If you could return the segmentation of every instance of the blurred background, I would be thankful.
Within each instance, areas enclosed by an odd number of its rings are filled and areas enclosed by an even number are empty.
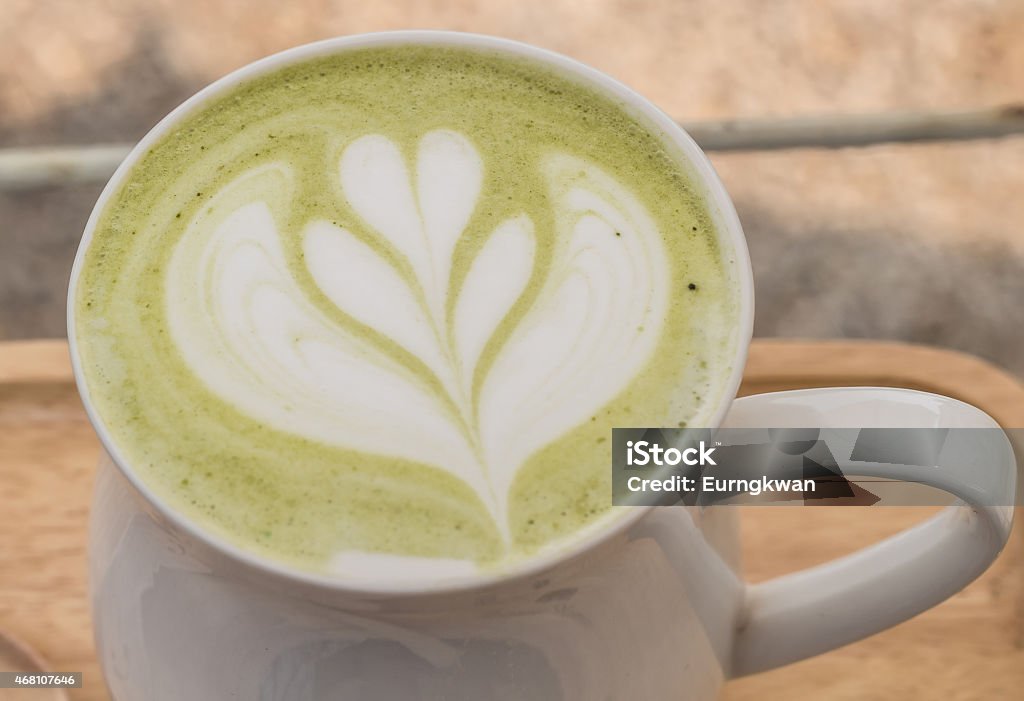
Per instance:
[[[166,112],[208,82],[261,56],[320,38],[382,29],[443,28],[495,34],[528,42],[572,56],[623,80],[679,120],[695,120],[971,109],[1024,101],[1024,3],[1019,0],[775,0],[516,0],[405,0],[382,3],[362,0],[0,0],[0,148],[136,141]],[[757,336],[855,337],[896,339],[962,349],[1024,374],[1024,136],[990,140],[840,149],[722,152],[710,154],[737,206],[752,248],[757,294]],[[78,239],[103,183],[0,191],[0,340],[64,336],[65,286]]]

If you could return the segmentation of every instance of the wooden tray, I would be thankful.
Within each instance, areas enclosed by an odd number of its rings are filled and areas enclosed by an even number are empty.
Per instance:
[[[42,341],[0,344],[0,626],[38,649],[56,671],[83,671],[84,686],[69,693],[77,701],[104,701],[108,698],[93,651],[85,578],[86,519],[98,446],[75,393],[64,342]],[[728,683],[724,696],[727,701],[886,699],[1014,699],[1024,687],[1024,540],[1019,522],[1006,551],[987,573],[951,600],[892,630],[834,652],[778,670]],[[980,406],[1007,427],[1024,427],[1024,386],[1016,379],[978,359],[949,351],[877,342],[819,342],[760,340],[753,345],[742,392],[751,393],[798,387],[841,385],[879,385],[917,388],[950,395]],[[926,516],[929,509],[828,507],[799,509],[747,508],[742,515],[746,576],[756,581],[824,561],[901,529]]]

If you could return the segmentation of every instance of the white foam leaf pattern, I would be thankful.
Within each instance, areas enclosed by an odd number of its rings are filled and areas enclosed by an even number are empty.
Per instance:
[[[369,135],[357,139],[344,150],[339,167],[340,180],[345,195],[352,207],[368,225],[407,257],[420,280],[429,278],[429,251],[409,173],[398,147],[383,135]]]
[[[628,385],[650,356],[659,337],[667,307],[668,271],[656,225],[636,198],[612,178],[586,162],[567,155],[552,156],[544,166],[552,196],[559,242],[549,274],[538,299],[504,346],[484,384],[480,400],[480,427],[486,462],[492,466],[492,483],[497,493],[506,493],[519,465],[533,453],[589,418]]]
[[[478,254],[461,288],[455,312],[455,337],[458,355],[462,365],[462,380],[467,386],[471,385],[474,371],[482,351],[498,325],[522,293],[532,272],[535,250],[532,221],[527,217],[521,216],[506,221],[499,225]]]
[[[417,195],[426,241],[430,249],[431,278],[427,286],[427,293],[439,319],[449,281],[453,251],[468,223],[480,193],[483,176],[483,164],[479,155],[468,139],[452,131],[438,130],[426,134],[419,143],[416,173]]]
[[[224,216],[215,199],[212,214],[192,221],[172,255],[166,278],[167,314],[170,331],[187,364],[212,391],[255,419],[280,430],[361,451],[385,454],[427,464],[442,465],[486,497],[490,491],[465,436],[456,426],[449,409],[410,372],[328,318],[308,300],[289,272],[277,227],[270,209],[262,200],[246,204]],[[274,188],[273,172],[263,171],[235,183],[217,197],[233,207],[232,189],[254,194]]]
[[[357,320],[390,338],[414,354],[440,377],[447,377],[449,365],[440,352],[431,324],[414,292],[394,268],[377,254],[371,247],[347,230],[327,222],[317,221],[306,228],[303,244],[305,261],[313,279],[334,305]]]
[[[533,221],[525,213],[498,224],[474,257],[453,305],[448,304],[453,253],[474,212],[483,180],[483,161],[468,139],[451,131],[434,131],[421,138],[415,164],[407,165],[398,146],[382,135],[368,135],[351,142],[342,155],[338,171],[344,196],[364,225],[408,262],[415,279],[350,230],[324,221],[311,222],[302,233],[303,262],[330,304],[417,356],[444,388],[398,361],[389,350],[357,335],[307,297],[294,277],[270,206],[288,175],[283,165],[244,176],[217,195],[212,212],[191,222],[174,252],[166,277],[170,330],[187,363],[214,392],[247,414],[278,429],[361,451],[416,460],[450,472],[476,491],[506,537],[508,491],[517,471],[531,455],[598,412],[634,379],[654,349],[667,308],[668,273],[659,232],[638,199],[612,177],[586,161],[556,153],[541,164],[554,210],[556,242],[544,281],[516,326],[498,347],[473,403],[474,374],[484,348],[521,296],[535,271],[536,241]]]

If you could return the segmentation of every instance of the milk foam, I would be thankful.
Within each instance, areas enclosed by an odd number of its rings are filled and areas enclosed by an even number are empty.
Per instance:
[[[302,230],[303,263],[321,291],[342,312],[390,340],[428,368],[437,381],[434,385],[319,310],[295,281],[286,258],[272,204],[294,176],[287,164],[272,164],[241,175],[188,225],[171,258],[166,277],[166,310],[173,339],[192,371],[227,402],[266,425],[314,440],[380,455],[422,462],[447,471],[470,486],[491,513],[498,531],[508,540],[508,493],[521,464],[538,450],[587,419],[630,383],[652,354],[667,311],[669,276],[661,236],[650,216],[629,189],[590,162],[554,151],[541,164],[556,227],[556,241],[541,290],[515,326],[499,337],[496,332],[538,266],[532,219],[525,211],[498,224],[477,253],[458,289],[451,283],[452,254],[477,204],[486,163],[466,136],[439,129],[422,135],[414,162],[407,164],[396,144],[381,134],[361,136],[344,149],[337,171],[341,194],[375,236],[371,243],[332,222],[312,221]],[[494,362],[478,378],[478,360],[488,343],[498,344]],[[383,243],[397,255],[399,267],[378,252]]]
[[[720,404],[734,355],[737,304],[728,261],[697,181],[658,131],[605,94],[528,60],[446,46],[364,48],[310,59],[259,75],[201,103],[142,153],[97,216],[73,292],[77,352],[91,403],[123,461],[164,505],[224,540],[291,566],[350,578],[443,577],[508,564],[559,547],[611,515],[610,440],[612,426],[700,425]]]

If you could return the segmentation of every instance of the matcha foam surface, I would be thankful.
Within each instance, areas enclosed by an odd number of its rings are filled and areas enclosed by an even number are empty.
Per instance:
[[[92,403],[129,467],[173,508],[235,544],[299,568],[355,577],[402,577],[500,567],[552,546],[610,514],[610,428],[694,424],[710,417],[729,376],[737,300],[702,193],[660,137],[611,98],[527,60],[453,48],[422,46],[354,50],[289,65],[205,101],[143,154],[102,210],[84,259],[74,297],[78,351]]]

